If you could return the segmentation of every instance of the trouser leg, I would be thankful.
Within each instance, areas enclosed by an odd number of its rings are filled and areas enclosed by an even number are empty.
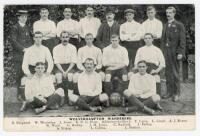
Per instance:
[[[132,95],[126,99],[128,99],[128,102],[131,107],[132,106],[136,106],[140,108],[141,109],[143,109],[145,105],[144,106],[143,102],[141,102],[138,98],[133,95]]]
[[[150,108],[155,108],[156,107],[156,103],[153,101],[152,97],[150,97],[145,100],[143,102],[144,105]]]
[[[91,106],[100,106],[101,104],[101,102],[99,98],[99,94],[98,96],[95,96],[89,104]]]
[[[80,97],[79,97],[77,101],[76,100],[76,105],[80,108],[84,110],[88,110],[89,112],[90,108],[90,107],[85,100]]]

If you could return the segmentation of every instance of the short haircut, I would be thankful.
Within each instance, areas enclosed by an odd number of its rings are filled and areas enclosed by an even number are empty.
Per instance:
[[[87,33],[85,36],[85,37],[90,36],[94,37],[93,36],[93,34],[91,33]]]
[[[119,38],[119,35],[115,34],[114,33],[111,37],[111,39],[116,38],[120,39]]]
[[[95,9],[91,6],[89,6],[85,9],[87,10],[89,8],[93,9],[93,10]]]
[[[147,35],[150,35],[153,39],[154,37],[152,33],[151,33],[146,33],[145,32],[144,37]]]
[[[151,5],[147,7],[147,11],[154,10],[156,11],[155,7]]]
[[[40,12],[46,10],[48,11],[48,9],[46,8],[42,8],[41,7]]]
[[[35,66],[37,66],[41,65],[45,66],[45,63],[41,62],[37,62]]]
[[[69,35],[69,32],[64,30],[64,32],[63,30],[60,34],[60,36],[61,38],[63,34],[66,33]]]
[[[43,33],[41,31],[37,31],[35,32],[34,33],[34,38],[35,36],[35,35],[40,34],[43,36]]]
[[[85,66],[86,61],[92,61],[94,66],[96,66],[94,60],[95,59],[90,58],[86,58],[83,64],[84,68]]]
[[[147,67],[147,62],[145,60],[141,60],[136,64],[139,65],[140,63],[144,63]]]
[[[166,9],[166,10],[170,9],[174,12],[172,13],[176,13],[176,11],[175,7],[171,6]]]

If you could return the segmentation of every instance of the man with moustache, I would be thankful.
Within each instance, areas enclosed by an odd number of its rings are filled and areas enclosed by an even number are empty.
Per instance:
[[[87,58],[92,58],[94,62],[95,66],[95,71],[101,75],[102,79],[103,82],[105,78],[105,76],[104,71],[103,73],[101,69],[102,67],[102,53],[100,49],[98,47],[94,46],[93,42],[94,40],[93,35],[91,33],[87,33],[89,34],[86,34],[85,38],[86,44],[84,47],[79,48],[78,53],[78,57],[77,66],[79,70],[80,71],[75,74],[74,75],[73,79],[74,83],[74,93],[78,94],[77,93],[77,85],[78,77],[80,73],[86,70],[84,66],[84,63]]]
[[[85,45],[85,35],[89,33],[91,33],[93,35],[94,39],[94,45],[97,45],[96,38],[98,30],[101,24],[101,22],[98,18],[94,17],[94,9],[91,7],[87,7],[86,11],[85,9],[86,15],[84,18],[80,19],[79,25],[80,23],[81,39],[81,46]]]
[[[151,6],[148,6],[147,9],[147,15],[148,19],[143,22],[142,25],[143,30],[143,34],[149,33],[153,34],[154,41],[153,42],[154,45],[160,48],[160,43],[161,43],[160,41],[162,34],[163,27],[162,22],[155,17],[156,15],[156,11],[155,7]]]
[[[94,60],[91,58],[86,58],[84,62],[85,71],[81,73],[78,79],[78,89],[80,96],[79,95],[71,94],[69,96],[70,101],[74,102],[78,107],[79,109],[96,112],[101,112],[102,110],[101,104],[103,104],[108,101],[108,97],[107,94],[103,93],[102,92],[102,84],[101,77],[95,70]]]
[[[79,42],[80,34],[80,30],[79,23],[75,20],[74,20],[71,18],[73,13],[72,12],[70,8],[65,8],[63,13],[64,17],[64,19],[59,22],[58,21],[57,28],[57,35],[59,38],[62,31],[66,31],[70,34],[70,38],[69,43],[70,43],[76,46],[77,49],[81,48],[80,47]]]
[[[25,90],[20,88],[21,84],[21,78],[22,78],[24,74],[21,68],[23,59],[24,52],[28,49],[26,48],[30,47],[33,43],[32,36],[30,27],[26,24],[28,15],[28,11],[26,10],[18,10],[17,15],[18,21],[13,27],[10,32],[11,34],[11,44],[13,48],[13,59],[14,67],[16,72],[16,76],[17,92],[17,96],[18,100],[20,100],[24,99],[24,92],[21,90]]]
[[[115,15],[114,11],[110,9],[110,11],[109,9],[106,13],[106,22],[101,24],[101,25],[98,31],[97,38],[97,42],[98,42],[97,46],[101,49],[103,49],[103,48],[108,46],[111,42],[110,43],[111,39],[111,36],[115,34],[118,35],[119,35],[119,30],[120,26],[114,19]]]
[[[74,71],[75,73],[74,67],[77,61],[77,50],[75,46],[69,43],[70,35],[67,31],[62,31],[60,35],[61,43],[54,47],[53,51],[53,55],[55,67],[54,71],[57,82],[60,86],[62,86],[65,92],[65,99],[67,102],[68,98],[68,91],[69,93],[72,89],[73,91],[73,77]]]
[[[180,22],[176,20],[175,19],[176,9],[173,7],[169,7],[166,9],[166,13],[168,21],[164,26],[162,37],[162,50],[163,50],[166,62],[166,67],[165,72],[167,89],[167,93],[164,97],[164,98],[168,98],[172,96],[173,96],[173,101],[177,101],[179,100],[180,92],[180,85],[179,66],[179,62],[181,63],[185,56],[186,38],[186,34],[184,25]]]
[[[34,32],[38,31],[42,32],[43,35],[43,39],[42,44],[47,47],[50,50],[51,54],[54,47],[58,42],[56,39],[56,26],[55,22],[51,21],[53,20],[48,19],[49,13],[48,9],[46,8],[41,8],[40,11],[40,17],[41,17],[39,21],[34,22],[33,26],[33,30]]]
[[[140,39],[142,38],[142,28],[141,24],[135,21],[134,18],[135,10],[131,9],[126,9],[128,10],[125,10],[126,19],[127,21],[120,26],[120,37],[122,46],[126,48],[128,51],[129,59],[130,63],[129,65],[129,69],[130,71],[133,66],[137,49],[141,47]]]

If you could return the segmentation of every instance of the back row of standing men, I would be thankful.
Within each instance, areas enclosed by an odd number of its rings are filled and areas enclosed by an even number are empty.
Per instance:
[[[94,17],[94,9],[89,6],[86,10],[86,17],[82,18],[79,23],[71,18],[72,13],[70,8],[65,8],[63,13],[65,18],[56,25],[54,22],[48,19],[48,10],[44,8],[40,10],[41,19],[33,23],[34,39],[36,44],[38,42],[43,38],[43,45],[49,48],[50,52],[54,54],[54,64],[57,60],[61,64],[67,64],[75,59],[75,57],[69,58],[68,54],[76,55],[76,53],[71,52],[61,46],[53,49],[58,43],[56,39],[56,35],[61,39],[63,46],[66,41],[76,46],[77,49],[83,46],[88,39],[88,43],[93,42],[95,46],[101,49],[110,45],[112,35],[119,35],[121,41],[121,45],[127,49],[128,53],[127,52],[130,64],[123,60],[118,59],[122,56],[114,56],[114,54],[108,54],[108,58],[112,61],[124,61],[125,65],[129,65],[129,71],[135,68],[134,63],[137,50],[142,47],[141,40],[146,33],[152,33],[147,37],[146,44],[148,43],[148,39],[154,38],[154,44],[159,47],[161,47],[165,57],[166,66],[165,73],[166,73],[167,87],[168,92],[165,98],[171,97],[173,94],[173,98],[176,102],[180,94],[180,90],[179,69],[178,60],[181,60],[185,54],[185,29],[182,23],[178,22],[174,18],[176,11],[174,7],[167,8],[166,13],[168,21],[163,28],[162,22],[155,18],[156,11],[153,6],[148,6],[147,11],[148,19],[141,24],[135,21],[134,18],[135,11],[131,9],[125,10],[126,22],[120,25],[114,20],[115,13],[110,10],[106,13],[107,22],[101,24],[101,22],[98,18]],[[27,48],[32,45],[32,38],[29,29],[26,24],[27,18],[27,11],[20,11],[18,18],[19,20],[12,30],[11,34],[11,38],[13,42],[14,50],[14,58],[18,76],[17,75],[18,88],[20,85],[21,78],[25,72],[25,75],[30,75],[30,70],[33,65],[33,68],[38,60],[44,61],[44,56],[49,60],[47,51],[42,52],[43,49],[33,49],[26,52]],[[164,63],[157,58],[160,58],[157,54],[154,48],[144,48],[140,59],[144,59],[149,63],[153,64],[158,67],[153,73],[159,73],[164,66],[163,64],[161,69],[159,66]],[[72,65],[65,66],[57,65],[55,67],[65,75],[71,70]],[[52,61],[48,66],[47,72],[51,72],[53,65]],[[24,51],[27,57],[23,60]],[[20,70],[22,66],[24,73]],[[61,55],[63,59],[58,59]],[[41,36],[38,32],[42,32]],[[124,74],[124,70],[120,71]],[[94,51],[89,53],[94,54]],[[67,48],[72,48],[68,46]],[[24,61],[22,65],[22,60]],[[34,48],[35,46],[30,47]],[[116,37],[114,37],[115,41]]]

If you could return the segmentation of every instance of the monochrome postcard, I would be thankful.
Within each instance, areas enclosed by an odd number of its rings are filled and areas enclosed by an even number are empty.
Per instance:
[[[5,4],[3,8],[3,126],[4,131],[11,132],[62,131],[145,131],[149,130],[160,131],[177,131],[184,130],[191,131],[196,129],[196,105],[195,74],[195,4],[136,4],[132,3],[120,4],[69,4],[64,4]]]

